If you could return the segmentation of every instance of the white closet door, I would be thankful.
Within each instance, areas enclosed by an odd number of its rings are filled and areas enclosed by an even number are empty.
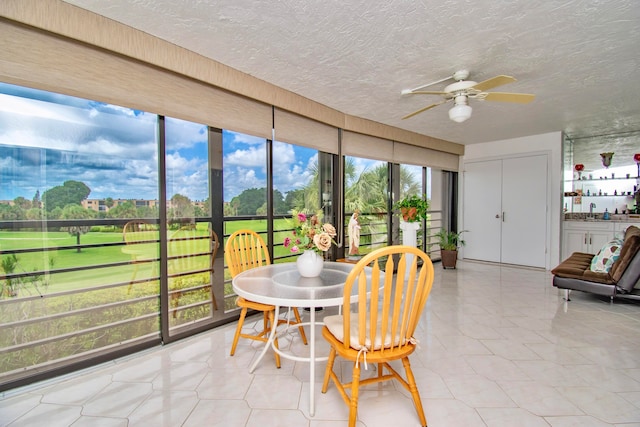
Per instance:
[[[462,236],[466,243],[463,252],[465,258],[494,262],[501,262],[501,199],[502,185],[501,170],[502,160],[494,161],[485,161],[465,164],[464,171],[464,229],[467,230]]]
[[[502,166],[502,209],[504,217],[502,219],[502,262],[512,264],[536,267],[545,267],[546,250],[547,208],[547,155],[542,155],[504,159]]]

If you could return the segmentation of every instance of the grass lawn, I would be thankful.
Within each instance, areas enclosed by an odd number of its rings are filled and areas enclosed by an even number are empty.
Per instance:
[[[4,258],[3,251],[26,249],[38,249],[51,248],[50,250],[17,254],[18,262],[14,272],[21,273],[36,271],[45,271],[88,266],[95,266],[117,262],[124,262],[132,260],[131,247],[141,247],[135,244],[129,248],[125,245],[121,229],[104,227],[101,231],[92,231],[80,237],[81,244],[122,243],[122,246],[83,248],[79,253],[76,248],[62,250],[56,248],[76,245],[76,237],[65,232],[51,231],[0,231],[0,258]],[[42,279],[48,283],[47,293],[96,286],[109,283],[125,282],[131,280],[134,274],[136,279],[158,276],[158,263],[138,264],[137,272],[134,265],[104,268],[93,268],[88,270],[54,274],[45,274]],[[289,262],[296,258],[285,258],[292,254],[282,245],[285,237],[289,236],[292,225],[291,220],[277,218],[274,222],[274,256],[277,262]],[[169,244],[169,256],[180,254],[208,251],[208,240],[198,240],[174,242]],[[227,236],[240,229],[248,228],[264,234],[267,229],[267,221],[260,219],[255,220],[224,221],[224,232]],[[168,237],[207,236],[208,232],[207,223],[199,223],[195,231],[175,230],[168,230]],[[146,249],[146,258],[157,258],[159,253],[159,245],[149,244]],[[224,242],[220,243],[219,255],[223,252]],[[204,256],[198,262],[205,263]]]

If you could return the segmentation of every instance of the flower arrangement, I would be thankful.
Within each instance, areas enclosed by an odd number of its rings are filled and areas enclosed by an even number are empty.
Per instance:
[[[319,220],[322,216],[320,212],[309,216],[303,212],[299,212],[293,211],[293,236],[284,238],[284,247],[289,248],[291,253],[296,253],[302,250],[313,250],[316,252],[324,252],[328,250],[332,244],[336,244],[334,239],[337,235],[335,227],[331,224],[327,223],[323,223]]]
[[[426,218],[429,206],[429,202],[427,198],[416,195],[412,195],[401,200],[394,204],[393,209],[396,210],[400,210],[399,215],[404,221],[411,222],[416,222]]]

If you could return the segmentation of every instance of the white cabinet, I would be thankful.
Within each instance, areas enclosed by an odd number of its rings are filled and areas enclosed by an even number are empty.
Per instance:
[[[624,233],[629,226],[635,225],[636,227],[640,227],[640,223],[636,222],[635,223],[631,222],[617,222],[615,225],[615,236],[620,238],[624,238]]]
[[[623,233],[629,225],[634,225],[638,226],[638,223],[633,223],[606,221],[598,221],[594,222],[584,221],[564,221],[563,230],[562,259],[566,259],[574,252],[583,252],[595,254],[608,242],[615,236],[623,237]]]

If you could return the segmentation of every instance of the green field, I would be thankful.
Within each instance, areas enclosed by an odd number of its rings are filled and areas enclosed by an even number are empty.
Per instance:
[[[125,244],[121,227],[94,227],[91,231],[81,236],[80,241],[81,245],[97,245],[117,242],[120,245],[76,249],[76,237],[64,231],[0,231],[0,259],[3,263],[0,267],[0,274],[10,274],[2,268],[8,251],[30,249],[37,249],[37,251],[16,254],[17,262],[12,272],[18,274],[34,272],[43,272],[40,276],[33,278],[23,278],[21,283],[16,283],[21,289],[20,295],[55,292],[92,287],[112,283],[126,282],[134,279],[157,277],[159,269],[157,261],[132,265],[101,267],[108,264],[120,262],[128,262],[135,259],[130,247]],[[194,237],[203,237],[208,235],[208,224],[200,222],[195,230],[167,230],[169,242],[169,255],[208,252],[207,240],[171,242],[171,239],[189,236]],[[291,221],[277,218],[274,222],[274,262],[288,262],[293,260],[288,249],[282,246],[285,237],[289,236],[292,225]],[[247,228],[263,234],[267,229],[267,220],[224,221],[224,235],[229,235],[237,230]],[[146,255],[138,255],[138,259],[159,259],[159,244],[133,245],[137,249],[145,248]],[[92,267],[88,269],[70,272],[59,272],[57,270],[80,267]],[[224,242],[221,242],[218,257],[223,255]],[[0,285],[6,288],[6,280],[0,279]],[[159,235],[150,239],[159,239]],[[70,247],[70,249],[59,249],[63,247]],[[198,262],[205,263],[204,258]]]
[[[39,291],[55,292],[129,280],[134,274],[135,266],[98,267],[87,270],[50,274],[53,271],[70,268],[97,266],[119,262],[127,262],[132,260],[132,255],[123,238],[122,230],[114,227],[95,228],[102,231],[91,231],[81,236],[80,241],[81,245],[97,245],[111,243],[119,243],[123,245],[85,248],[76,249],[76,236],[60,231],[0,231],[0,261],[8,256],[7,251],[30,249],[37,249],[37,251],[16,254],[17,262],[12,273],[17,274],[37,271],[44,273],[39,279]],[[193,248],[194,242],[184,241],[171,242],[172,238],[208,236],[207,224],[199,224],[195,231],[168,230],[169,246],[169,255],[208,251],[208,240],[197,240]],[[239,229],[248,228],[261,232],[266,231],[266,220],[249,220],[245,221],[225,221],[225,234],[230,234]],[[158,267],[153,263],[139,264],[135,278],[150,277]],[[288,250],[280,245],[287,232],[275,232],[275,247],[276,257],[288,255]],[[137,250],[144,246],[148,254],[140,258],[158,258],[159,244],[133,245]],[[280,219],[275,222],[276,230],[290,227],[288,221]],[[25,283],[25,291],[38,292],[33,283]],[[220,243],[219,255],[223,253],[224,242]],[[0,274],[8,274],[4,270],[0,264]],[[58,249],[63,247],[73,247],[70,249]]]

